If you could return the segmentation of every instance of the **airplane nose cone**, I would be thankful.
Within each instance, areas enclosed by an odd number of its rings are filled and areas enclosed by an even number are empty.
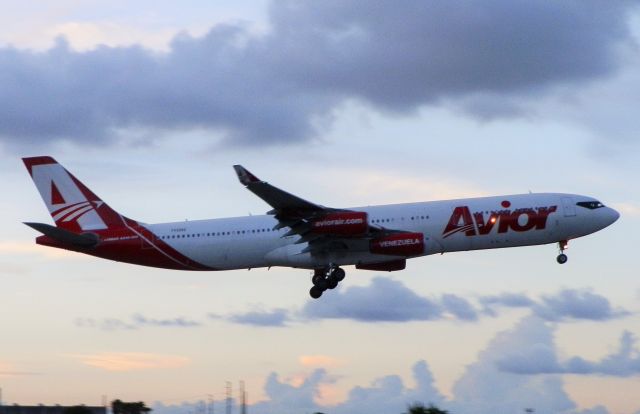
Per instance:
[[[602,228],[610,226],[612,224],[619,219],[620,215],[620,213],[614,209],[612,208],[606,207],[602,213],[601,218]]]
[[[620,215],[620,213],[614,209],[612,208],[608,208],[608,212],[610,223],[608,224],[612,224],[619,219]]]

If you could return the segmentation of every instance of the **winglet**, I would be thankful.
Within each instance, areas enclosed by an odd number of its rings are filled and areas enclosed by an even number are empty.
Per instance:
[[[236,172],[237,175],[239,180],[243,185],[247,186],[252,183],[256,182],[260,182],[261,180],[257,178],[257,177],[240,165],[234,165],[233,167]]]

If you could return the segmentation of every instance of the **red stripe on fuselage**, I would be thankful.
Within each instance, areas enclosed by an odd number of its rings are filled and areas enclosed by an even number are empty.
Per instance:
[[[152,246],[173,259],[182,263],[187,268],[194,270],[216,270],[195,261],[176,250],[161,239],[157,238],[156,235],[142,225],[132,229],[132,230],[139,233],[145,240],[148,243]]]
[[[138,226],[134,228],[124,228],[100,230],[93,232],[100,237],[99,244],[91,248],[83,248],[61,243],[47,236],[41,236],[36,239],[37,244],[79,252],[105,259],[151,267],[180,270],[192,270],[197,271],[216,270],[195,261],[177,251],[163,241],[156,238],[154,234],[145,228]]]

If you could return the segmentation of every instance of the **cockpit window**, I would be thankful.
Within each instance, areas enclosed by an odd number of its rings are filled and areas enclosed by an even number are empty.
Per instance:
[[[594,210],[599,208],[606,207],[601,202],[597,201],[584,201],[575,203],[579,206],[589,209]]]

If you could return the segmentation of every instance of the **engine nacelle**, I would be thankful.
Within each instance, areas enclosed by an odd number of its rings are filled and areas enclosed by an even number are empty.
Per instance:
[[[385,262],[380,263],[364,264],[356,264],[356,269],[376,271],[385,271],[390,272],[395,271],[404,270],[406,266],[406,259],[401,259]]]
[[[368,216],[366,212],[339,212],[337,213],[330,213],[322,217],[311,222],[312,226],[312,232],[320,234],[330,234],[342,236],[353,236],[362,235],[366,233],[368,229]]]
[[[372,240],[370,243],[370,253],[399,256],[414,256],[423,254],[425,249],[424,236],[422,233],[414,233],[409,232],[405,233],[398,233]]]

